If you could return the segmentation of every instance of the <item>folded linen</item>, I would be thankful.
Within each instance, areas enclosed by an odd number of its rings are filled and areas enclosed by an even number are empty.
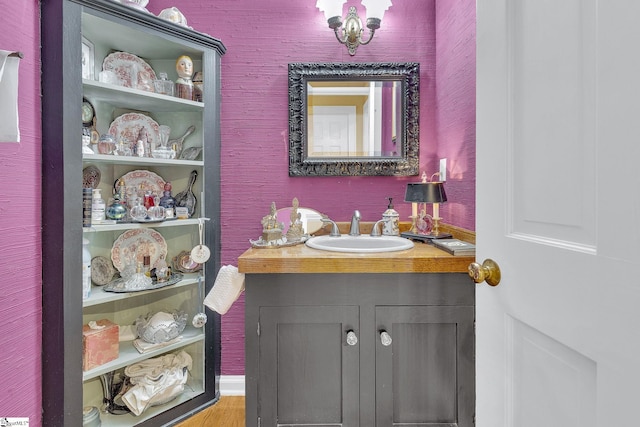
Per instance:
[[[138,338],[133,341],[133,344],[137,351],[142,354],[161,348],[166,347],[182,340],[182,335],[168,341],[160,343],[149,343],[142,339]]]
[[[226,265],[221,267],[218,273],[214,284],[212,288],[205,298],[203,302],[206,306],[222,315],[226,313],[234,302],[237,300],[244,289],[245,277],[244,273],[239,273],[236,266]]]
[[[192,357],[183,350],[175,354],[169,354],[156,358],[143,361],[126,367],[125,374],[130,377],[130,381],[133,386],[122,396],[122,400],[135,416],[139,416],[146,408],[163,404],[174,399],[183,392],[188,378],[188,371],[192,366]]]

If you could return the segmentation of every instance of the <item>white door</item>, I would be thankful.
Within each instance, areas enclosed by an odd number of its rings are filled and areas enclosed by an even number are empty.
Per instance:
[[[356,141],[356,106],[313,106],[312,120],[310,124],[312,137],[309,142],[309,157],[332,157],[343,156],[345,157],[357,154]]]
[[[640,425],[640,213],[640,107],[640,3],[636,0],[477,0],[477,260],[494,259],[502,269],[502,281],[495,289],[483,283],[477,287],[477,381],[476,426],[482,427],[603,427]]]

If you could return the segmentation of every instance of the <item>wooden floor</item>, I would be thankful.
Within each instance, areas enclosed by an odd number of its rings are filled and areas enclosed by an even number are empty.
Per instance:
[[[179,424],[175,427],[245,427],[245,400],[244,396],[222,396],[217,403]]]

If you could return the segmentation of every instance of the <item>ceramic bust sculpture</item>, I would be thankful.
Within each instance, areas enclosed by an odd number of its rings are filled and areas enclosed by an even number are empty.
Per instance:
[[[176,81],[176,93],[178,97],[191,100],[193,96],[193,84],[192,80],[193,70],[193,63],[190,57],[182,54],[176,61],[176,70],[179,78]]]

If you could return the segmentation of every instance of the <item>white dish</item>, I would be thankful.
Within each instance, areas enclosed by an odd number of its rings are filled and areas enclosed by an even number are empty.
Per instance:
[[[160,197],[163,195],[165,183],[164,179],[155,173],[147,170],[134,170],[123,175],[120,179],[123,181],[126,188],[134,188],[138,191],[146,192],[150,191]]]
[[[138,139],[141,129],[145,129],[147,133],[147,137],[151,146],[160,146],[160,141],[159,124],[151,118],[143,114],[137,113],[125,113],[115,119],[111,124],[109,128],[108,133],[114,136],[118,145],[122,141],[134,146]]]
[[[115,73],[121,85],[126,87],[139,89],[154,92],[154,82],[157,78],[155,72],[147,62],[135,55],[125,52],[114,52],[105,57],[103,64],[103,71],[111,71]]]
[[[150,256],[150,265],[152,269],[157,267],[158,260],[166,258],[167,252],[167,245],[163,236],[155,230],[144,228],[129,230],[121,234],[114,243],[111,252],[111,258],[114,266],[119,272],[123,272],[128,265],[133,263],[134,266],[143,262],[145,256]]]

